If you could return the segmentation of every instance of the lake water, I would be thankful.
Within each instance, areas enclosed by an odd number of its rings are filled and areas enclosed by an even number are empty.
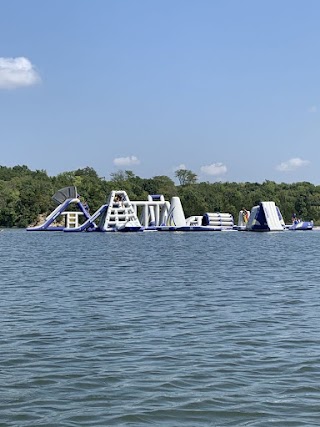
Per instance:
[[[6,230],[0,234],[1,253],[0,262],[1,297],[0,302],[0,426],[164,426],[169,427],[226,426],[320,426],[320,232],[245,233],[237,232],[189,233],[91,233],[27,232],[23,230]]]

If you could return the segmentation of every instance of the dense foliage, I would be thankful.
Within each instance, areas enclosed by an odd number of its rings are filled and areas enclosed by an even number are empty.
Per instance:
[[[51,197],[58,190],[66,186],[75,185],[83,198],[87,200],[92,212],[104,204],[111,190],[126,190],[131,200],[146,200],[148,194],[163,194],[168,201],[173,196],[180,196],[186,216],[201,215],[207,212],[230,212],[234,217],[236,223],[239,210],[243,207],[250,209],[261,201],[273,200],[280,209],[284,218],[285,222],[290,222],[293,212],[305,220],[314,220],[315,224],[320,224],[320,187],[307,182],[288,184],[284,183],[278,184],[272,181],[266,181],[262,183],[252,183],[218,182],[214,183],[204,182],[197,183],[197,176],[191,171],[180,170],[175,173],[180,185],[176,185],[168,176],[156,176],[146,179],[138,177],[131,171],[120,171],[112,174],[109,181],[99,176],[93,168],[88,167],[69,172],[65,172],[54,177],[49,177],[44,170],[31,171],[27,166],[16,166],[11,168],[0,165],[0,227],[25,227],[34,222],[40,214],[51,212],[56,206]]]

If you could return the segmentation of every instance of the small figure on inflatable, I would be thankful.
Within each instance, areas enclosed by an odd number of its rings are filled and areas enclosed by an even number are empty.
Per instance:
[[[294,224],[298,224],[300,221],[299,217],[298,219],[296,213],[293,213],[292,216],[292,223]]]
[[[243,220],[245,224],[248,222],[249,218],[249,213],[243,206],[242,210]]]

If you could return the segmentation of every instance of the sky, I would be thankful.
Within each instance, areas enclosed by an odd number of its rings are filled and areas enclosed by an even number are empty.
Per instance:
[[[122,170],[130,170],[144,179],[164,174],[174,179],[176,169],[187,169],[197,174],[199,181],[217,182],[263,182],[267,180],[290,183],[304,181],[320,185],[320,2],[316,0],[269,0],[264,2],[253,0],[48,0],[2,0],[0,19],[0,166],[26,165],[32,170],[46,170],[49,176],[86,167],[93,167],[101,178],[110,179],[110,174]]]

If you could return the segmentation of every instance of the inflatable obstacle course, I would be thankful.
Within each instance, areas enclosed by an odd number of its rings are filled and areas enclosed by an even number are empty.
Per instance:
[[[45,220],[42,224],[26,229],[30,231],[60,231],[71,232],[94,231],[106,232],[113,231],[146,231],[150,230],[159,231],[213,231],[232,230],[234,225],[232,215],[228,213],[205,213],[204,215],[185,218],[184,211],[179,197],[172,197],[170,202],[165,200],[163,195],[149,195],[146,201],[131,201],[124,190],[113,190],[109,195],[106,203],[90,216],[87,204],[82,202],[75,186],[71,186],[58,190],[52,198],[59,205]],[[53,225],[59,219],[60,225]],[[69,210],[71,205],[74,210]]]

